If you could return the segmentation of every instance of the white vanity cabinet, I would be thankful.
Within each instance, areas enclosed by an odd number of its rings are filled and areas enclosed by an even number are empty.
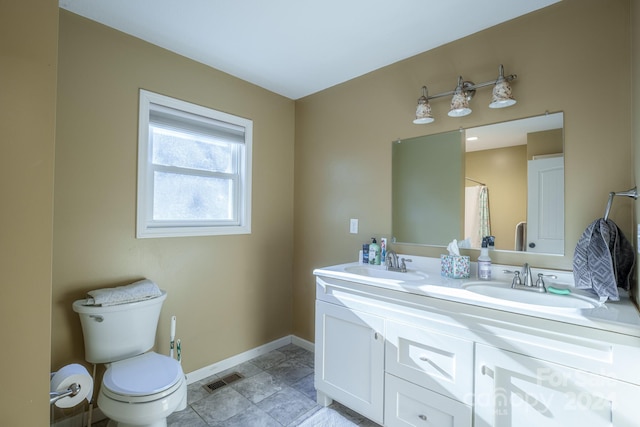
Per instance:
[[[370,295],[353,292],[339,282],[337,287],[318,278],[316,309],[315,385],[319,403],[329,405],[333,399],[378,423],[387,426],[407,426],[470,427],[472,419],[471,405],[473,400],[473,341],[459,338],[420,327],[425,319],[407,313],[393,314],[394,305],[382,304]]]
[[[572,425],[583,427],[638,427],[640,400],[640,337],[608,331],[598,327],[581,325],[414,294],[401,289],[390,289],[328,276],[316,275],[316,337],[315,382],[319,402],[326,405],[333,399],[384,426],[465,427],[562,427]]]
[[[317,300],[316,308],[315,384],[319,394],[319,400],[324,400],[325,405],[329,404],[331,399],[335,399],[339,402],[378,423],[383,423],[384,345],[384,319],[368,313],[350,309]]]

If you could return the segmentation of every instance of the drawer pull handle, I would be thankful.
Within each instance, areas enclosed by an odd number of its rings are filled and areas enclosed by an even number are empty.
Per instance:
[[[421,420],[426,421],[427,421],[427,416],[422,414],[418,416]]]
[[[489,367],[485,365],[482,365],[481,370],[481,374],[484,375],[488,376],[493,379],[494,379],[494,374],[493,370]]]

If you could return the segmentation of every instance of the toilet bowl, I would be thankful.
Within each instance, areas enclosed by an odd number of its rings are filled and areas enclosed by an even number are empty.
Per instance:
[[[111,421],[108,426],[129,427],[167,427],[166,419],[172,412],[185,409],[187,401],[187,388],[185,375],[179,362],[172,358],[150,351],[155,343],[155,337],[162,304],[166,297],[164,290],[161,296],[145,300],[109,306],[86,305],[86,299],[73,302],[73,310],[79,314],[85,345],[85,359],[92,363],[105,363],[107,368],[104,374],[97,401],[98,406]]]
[[[98,397],[98,406],[109,419],[116,421],[115,425],[122,427],[136,426],[155,427],[166,427],[166,419],[173,411],[186,409],[186,380],[180,365],[176,360],[153,352],[149,352],[135,357],[112,363],[105,372]]]

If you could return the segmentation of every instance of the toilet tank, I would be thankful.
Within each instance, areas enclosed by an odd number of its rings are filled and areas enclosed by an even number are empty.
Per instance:
[[[165,291],[162,291],[162,295],[155,298],[132,303],[107,306],[90,306],[82,305],[87,301],[83,300],[75,301],[72,306],[74,311],[79,314],[84,338],[85,354],[85,360],[91,363],[108,363],[128,358],[145,352],[154,347],[157,326],[162,305],[167,296]]]

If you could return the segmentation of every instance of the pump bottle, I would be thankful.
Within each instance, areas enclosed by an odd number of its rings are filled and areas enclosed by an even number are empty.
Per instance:
[[[483,237],[482,241],[480,257],[479,255],[478,260],[478,278],[481,280],[491,280],[491,259],[488,253],[488,237]]]
[[[377,243],[375,238],[372,238],[372,242],[369,246],[369,263],[375,265],[379,265],[381,264],[381,260],[380,247]]]

